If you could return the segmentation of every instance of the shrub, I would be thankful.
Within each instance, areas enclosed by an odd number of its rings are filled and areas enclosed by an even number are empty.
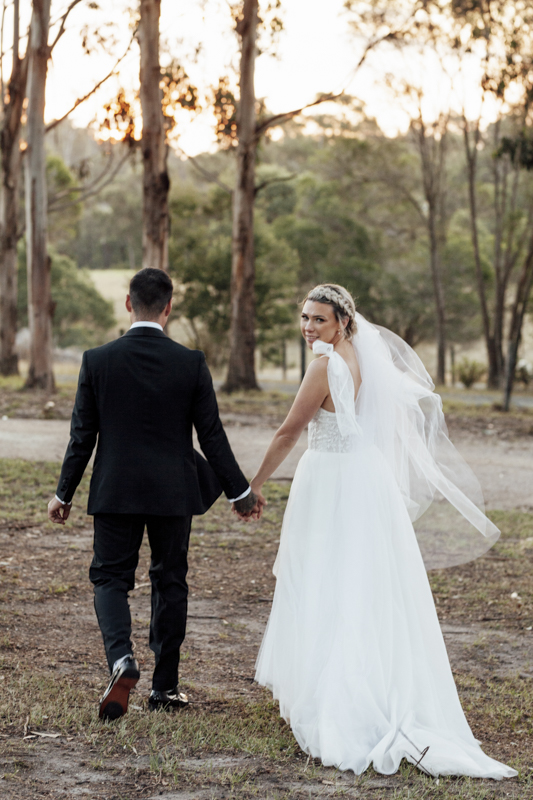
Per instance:
[[[473,384],[480,380],[486,372],[486,366],[477,361],[464,358],[458,363],[457,372],[459,379],[467,389],[471,388]]]

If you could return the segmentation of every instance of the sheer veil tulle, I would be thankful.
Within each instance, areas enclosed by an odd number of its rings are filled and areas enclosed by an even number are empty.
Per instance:
[[[472,471],[449,440],[440,397],[433,392],[434,384],[418,356],[402,339],[387,329],[369,323],[361,314],[356,313],[357,331],[352,341],[361,371],[362,383],[356,400],[355,411],[365,439],[379,449],[393,472],[414,526],[426,569],[457,565],[479,557],[497,541],[500,532],[484,513],[484,503],[480,485]]]

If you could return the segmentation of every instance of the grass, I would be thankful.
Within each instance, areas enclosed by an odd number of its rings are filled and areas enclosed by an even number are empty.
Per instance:
[[[512,406],[509,412],[504,412],[501,408],[497,407],[493,404],[478,404],[469,402],[468,392],[462,390],[456,399],[443,398],[443,409],[445,414],[459,414],[472,417],[484,417],[490,420],[498,419],[502,420],[514,418],[528,418],[533,420],[533,408]]]
[[[226,699],[220,694],[195,691],[195,696],[200,697],[195,708],[179,714],[147,713],[147,703],[133,694],[132,704],[141,708],[130,708],[128,715],[114,724],[102,725],[97,713],[100,688],[91,684],[83,694],[78,684],[69,679],[43,674],[37,676],[10,668],[5,663],[0,665],[5,701],[0,712],[0,718],[3,730],[18,731],[22,730],[59,733],[64,737],[76,736],[86,740],[103,755],[111,748],[135,747],[139,755],[149,755],[170,748],[179,761],[206,753],[252,755],[278,761],[287,761],[298,749],[288,728],[279,717],[278,708],[271,702],[257,703]],[[170,749],[165,760],[171,762]]]
[[[0,717],[2,729],[20,738],[20,731],[30,738],[12,752],[11,766],[16,771],[5,776],[13,781],[17,771],[29,769],[28,755],[40,740],[38,733],[60,733],[62,741],[75,740],[77,751],[90,750],[93,770],[102,770],[117,758],[126,770],[140,764],[158,785],[195,787],[209,785],[223,786],[232,790],[235,797],[285,797],[296,796],[286,791],[276,794],[258,786],[259,773],[273,774],[308,787],[329,786],[336,796],[352,796],[349,792],[356,788],[356,797],[375,797],[375,782],[387,783],[386,797],[421,799],[430,798],[463,798],[470,800],[492,797],[532,798],[533,785],[528,747],[524,747],[524,735],[531,734],[531,710],[533,706],[533,686],[513,679],[487,683],[468,676],[456,676],[464,707],[474,728],[482,727],[494,732],[493,742],[483,741],[484,749],[502,754],[500,740],[510,733],[517,741],[508,747],[504,759],[520,771],[517,781],[498,784],[467,779],[442,778],[437,782],[426,777],[405,763],[397,775],[388,780],[370,770],[360,777],[322,767],[318,761],[309,761],[299,750],[288,727],[280,720],[277,706],[266,699],[260,703],[224,699],[222,694],[203,694],[195,707],[176,715],[162,713],[148,714],[144,704],[133,695],[133,706],[127,716],[115,723],[103,725],[96,716],[97,690],[93,687],[82,693],[71,681],[44,676],[38,677],[0,668],[6,699]]]
[[[60,465],[53,462],[35,462],[18,459],[0,459],[0,522],[19,522],[26,527],[34,525],[51,525],[46,518],[46,505],[55,493],[60,472]],[[76,526],[87,524],[87,518],[85,512],[89,487],[90,475],[87,471],[76,493],[76,498],[71,515],[72,524]]]
[[[460,620],[503,623],[508,627],[527,629],[533,625],[533,514],[528,512],[494,510],[487,514],[502,532],[501,538],[485,557],[461,566],[448,569],[430,571],[429,576],[441,621]],[[512,596],[516,592],[518,598]]]
[[[290,486],[271,483],[267,488],[269,507],[260,525],[244,524],[233,516],[222,498],[204,517],[195,519],[190,551],[190,593],[203,604],[212,601],[220,605],[199,607],[207,628],[203,639],[186,643],[182,659],[183,687],[195,701],[188,711],[176,715],[148,714],[140,692],[133,693],[128,715],[115,723],[102,725],[96,713],[103,685],[101,651],[93,618],[86,624],[91,602],[86,572],[91,555],[87,542],[78,549],[77,533],[87,534],[88,521],[84,512],[89,476],[84,479],[73,510],[67,545],[53,538],[66,530],[45,522],[46,503],[55,490],[59,465],[0,459],[0,560],[16,559],[3,566],[0,619],[5,630],[0,639],[0,747],[3,752],[3,797],[40,798],[40,788],[54,786],[54,759],[61,756],[65,776],[100,776],[92,798],[149,797],[175,789],[202,798],[281,800],[307,797],[394,798],[401,800],[481,800],[508,797],[533,800],[533,777],[530,742],[533,735],[533,680],[516,675],[494,676],[483,629],[471,646],[470,663],[485,666],[484,676],[463,670],[454,675],[469,722],[486,752],[518,768],[519,779],[502,783],[451,778],[431,780],[404,762],[396,776],[379,776],[370,769],[359,777],[324,767],[301,752],[269,693],[249,683],[256,648],[250,646],[247,620],[266,613],[273,586],[271,569]],[[487,627],[524,628],[533,623],[533,513],[495,510],[490,516],[502,530],[501,539],[489,555],[471,564],[429,574],[441,618],[468,623],[490,615],[495,620]],[[142,657],[151,657],[146,647],[149,587],[136,591],[136,640]],[[53,632],[72,624],[72,652],[62,652]],[[147,567],[148,549],[143,545],[138,577]],[[60,733],[57,739],[40,738],[37,733]],[[236,661],[243,676],[230,678]],[[98,649],[85,637],[88,624]],[[41,774],[49,776],[43,787],[38,783]],[[231,617],[233,604],[243,610]],[[513,591],[520,593],[521,601],[510,598]],[[218,619],[223,608],[229,619]]]
[[[229,395],[219,391],[217,397],[219,408],[222,414],[256,415],[274,418],[281,420],[285,418],[294,400],[294,394],[266,390],[262,391],[236,392]]]

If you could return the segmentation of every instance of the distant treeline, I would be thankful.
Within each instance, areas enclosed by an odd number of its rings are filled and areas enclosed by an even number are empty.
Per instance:
[[[353,292],[363,315],[396,331],[412,345],[435,338],[435,311],[423,169],[417,144],[411,133],[387,139],[372,120],[363,118],[351,124],[326,117],[315,117],[315,135],[305,135],[297,122],[286,126],[281,140],[263,142],[258,155],[255,247],[258,342],[264,357],[279,363],[285,340],[294,336],[297,317],[294,305],[310,285],[324,280],[343,284]],[[231,264],[231,188],[235,182],[233,152],[222,151],[185,162],[172,154],[170,160],[171,194],[170,271],[180,288],[175,311],[189,324],[191,344],[208,350],[213,361],[224,362],[227,350]],[[63,202],[70,182],[74,188],[82,169],[87,177],[118,162],[120,145],[95,144],[88,133],[63,125],[49,143],[49,189],[53,213],[55,196],[63,197],[61,213],[51,214],[50,240],[56,252],[72,259],[80,269],[140,268],[142,261],[142,165],[133,157],[104,189],[80,204],[73,193],[70,205]],[[461,135],[448,131],[446,180],[441,192],[439,256],[445,299],[447,338],[449,343],[471,341],[481,336],[482,328],[469,214],[468,183]],[[490,144],[495,135],[489,130],[478,156],[479,249],[484,277],[490,291],[495,249],[493,167],[496,154]],[[519,186],[516,206],[504,223],[516,231],[527,226],[532,184],[527,173]],[[514,124],[503,120],[500,129]]]

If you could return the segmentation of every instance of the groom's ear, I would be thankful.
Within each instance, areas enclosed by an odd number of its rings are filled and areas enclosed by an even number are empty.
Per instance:
[[[133,310],[131,302],[131,299],[129,294],[127,294],[125,305],[128,312],[131,313]]]
[[[167,304],[164,310],[164,313],[167,318],[170,314],[172,307],[172,297]]]

